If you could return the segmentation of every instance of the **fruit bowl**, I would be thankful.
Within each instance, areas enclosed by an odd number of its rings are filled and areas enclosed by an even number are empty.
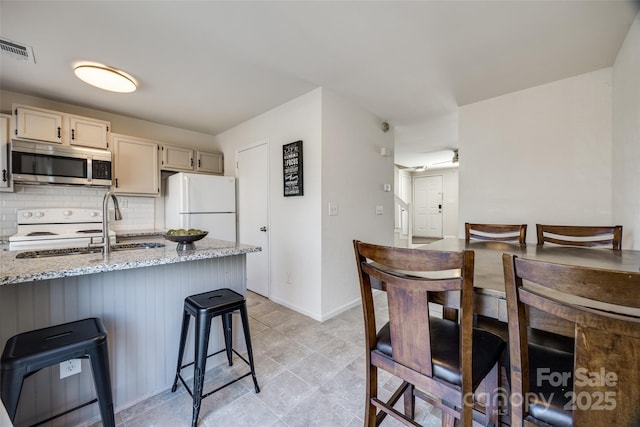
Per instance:
[[[176,249],[179,251],[186,250],[191,250],[196,248],[193,242],[200,240],[205,237],[209,233],[205,231],[205,232],[199,234],[185,235],[174,235],[164,234],[163,237],[168,240],[173,242],[177,242],[178,244]]]

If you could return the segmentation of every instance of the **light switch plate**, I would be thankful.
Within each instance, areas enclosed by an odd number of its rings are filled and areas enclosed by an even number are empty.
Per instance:
[[[335,202],[329,202],[329,216],[337,216],[338,214],[338,204]]]
[[[376,207],[376,215],[383,215],[383,210],[384,212],[383,206],[379,205],[377,206]]]

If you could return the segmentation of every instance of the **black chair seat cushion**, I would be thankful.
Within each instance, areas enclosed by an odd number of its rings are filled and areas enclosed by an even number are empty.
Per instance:
[[[461,385],[459,334],[459,324],[452,321],[431,317],[430,324],[433,371],[434,377],[456,385]],[[505,349],[506,343],[499,336],[487,331],[474,328],[473,335],[473,345],[472,376],[473,388],[475,389],[496,363]],[[377,333],[377,345],[376,349],[392,358],[392,351],[389,322]]]
[[[530,415],[537,419],[558,427],[569,427],[573,426],[571,410],[565,409],[571,405],[571,394],[573,387],[573,364],[574,354],[535,344],[529,344],[529,386],[530,392],[542,398],[538,402],[530,403],[528,411]],[[566,383],[560,380],[560,375],[567,379]],[[563,383],[558,386],[558,382]]]

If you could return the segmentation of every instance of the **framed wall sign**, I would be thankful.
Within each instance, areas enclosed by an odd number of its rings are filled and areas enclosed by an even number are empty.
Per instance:
[[[303,196],[303,149],[302,140],[283,145],[283,172],[284,194],[285,197],[292,196]]]

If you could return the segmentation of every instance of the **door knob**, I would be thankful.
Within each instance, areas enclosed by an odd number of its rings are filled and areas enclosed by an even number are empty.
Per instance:
[[[267,227],[265,226],[261,227],[260,226],[260,231],[265,232],[267,231]]]

